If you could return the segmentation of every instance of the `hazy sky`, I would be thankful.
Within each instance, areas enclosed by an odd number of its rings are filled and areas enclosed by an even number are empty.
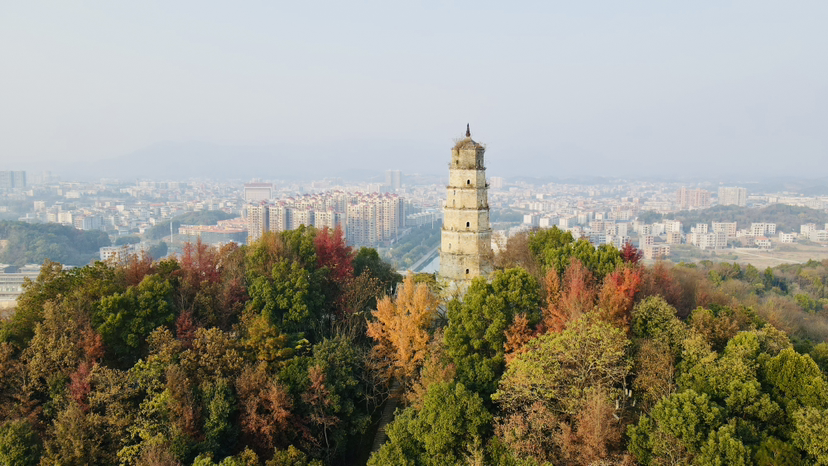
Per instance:
[[[273,157],[306,157],[313,163],[313,146],[365,148],[366,158],[350,155],[352,165],[386,163],[372,168],[441,173],[445,168],[452,142],[470,121],[474,138],[487,144],[488,174],[542,176],[660,174],[828,175],[828,1],[482,2],[311,2],[114,1],[46,2],[6,0],[0,8],[0,169],[32,169],[119,157],[160,142],[193,142],[235,146],[292,146],[294,150]]]

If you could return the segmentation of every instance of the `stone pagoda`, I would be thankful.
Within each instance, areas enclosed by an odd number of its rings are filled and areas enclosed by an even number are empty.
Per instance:
[[[470,131],[467,124],[466,137],[457,141],[451,152],[451,161],[449,165],[449,181],[445,206],[440,251],[440,278],[450,281],[459,288],[465,288],[475,276],[488,276],[492,269],[491,233],[484,159],[485,147],[471,139]]]

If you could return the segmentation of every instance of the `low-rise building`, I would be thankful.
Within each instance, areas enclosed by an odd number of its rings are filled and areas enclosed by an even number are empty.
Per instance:
[[[758,248],[765,249],[770,249],[772,246],[770,239],[766,237],[762,236],[759,236],[755,237],[754,243]]]
[[[0,264],[0,308],[7,308],[14,307],[17,299],[23,292],[23,285],[26,279],[32,280],[36,280],[40,272],[41,266],[36,264],[31,264],[23,266],[12,266],[4,264]]]
[[[643,258],[649,260],[656,260],[665,259],[670,253],[670,245],[662,243],[658,243],[645,246],[642,250],[643,250]]]
[[[778,238],[779,242],[783,244],[787,244],[794,243],[796,238],[794,233],[786,233],[780,232]]]
[[[814,230],[809,232],[809,240],[815,242],[828,242],[828,231],[824,230]]]
[[[723,232],[728,239],[736,238],[737,234],[737,222],[712,222],[712,232],[717,233]]]

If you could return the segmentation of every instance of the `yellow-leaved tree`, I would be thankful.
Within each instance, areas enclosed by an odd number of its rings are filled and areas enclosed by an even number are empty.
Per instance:
[[[406,391],[415,380],[417,374],[425,359],[430,338],[429,329],[436,314],[438,301],[427,285],[415,283],[413,275],[409,274],[399,288],[396,297],[385,297],[378,301],[376,310],[372,311],[375,320],[367,324],[367,335],[377,342],[373,349],[373,359],[377,366],[376,368],[386,380],[397,378]]]

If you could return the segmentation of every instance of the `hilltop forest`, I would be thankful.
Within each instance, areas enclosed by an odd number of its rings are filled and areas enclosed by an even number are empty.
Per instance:
[[[765,222],[776,223],[778,232],[799,232],[800,225],[808,223],[815,223],[821,227],[828,223],[828,216],[825,212],[811,208],[779,204],[775,204],[766,207],[758,208],[751,208],[735,206],[716,206],[706,209],[683,211],[663,215],[655,212],[646,212],[640,217],[641,221],[648,223],[659,221],[663,219],[678,220],[682,222],[685,234],[698,223],[709,224],[713,222],[736,222],[740,228],[746,228],[752,223],[760,223]]]
[[[555,228],[513,236],[494,260],[495,270],[488,279],[476,278],[462,296],[427,274],[400,276],[372,249],[347,247],[340,231],[301,229],[266,235],[249,246],[228,245],[218,249],[191,243],[180,257],[156,261],[141,256],[119,266],[100,262],[69,270],[48,261],[37,280],[27,283],[13,316],[0,325],[0,463],[18,465],[347,465],[538,465],[631,464],[768,465],[828,464],[828,261],[761,270],[724,263],[642,265],[636,248],[595,247]],[[398,407],[384,443],[372,452],[378,421],[389,402]]]
[[[32,224],[16,221],[0,221],[0,263],[15,265],[22,265],[34,263],[40,263],[46,258],[65,264],[81,266],[99,258],[99,251],[101,247],[110,246],[110,240],[107,234],[101,231],[82,231],[69,226],[54,224]]]

